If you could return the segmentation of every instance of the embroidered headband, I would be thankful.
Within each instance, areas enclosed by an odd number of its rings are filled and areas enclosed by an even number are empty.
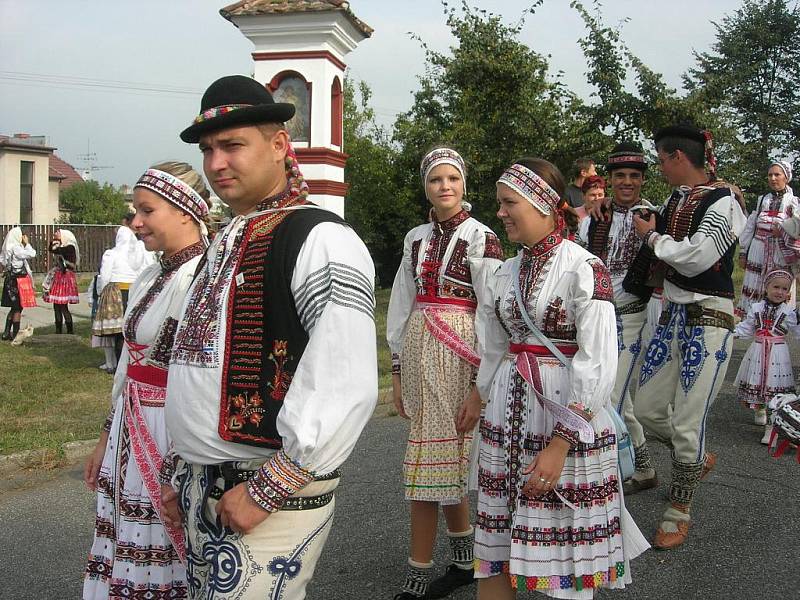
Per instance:
[[[443,164],[447,164],[456,168],[460,172],[464,187],[464,193],[466,196],[466,167],[463,159],[458,152],[449,148],[437,148],[428,153],[422,160],[420,166],[420,174],[424,188],[426,185],[427,179],[430,173],[435,167]],[[471,211],[471,204],[462,200],[462,205],[466,211]]]
[[[507,186],[522,196],[544,215],[550,215],[558,210],[561,200],[558,194],[551,188],[549,184],[532,170],[520,164],[514,164],[503,172],[497,182]]]
[[[449,148],[437,148],[428,153],[421,161],[420,170],[420,175],[424,186],[428,176],[433,168],[442,164],[448,164],[454,166],[459,172],[466,187],[466,167],[463,159],[458,152]]]
[[[159,195],[178,208],[189,213],[204,229],[203,217],[207,216],[209,212],[208,206],[201,196],[190,186],[179,178],[160,170],[154,169],[147,169],[134,186],[147,189]]]
[[[790,285],[793,280],[793,275],[787,271],[780,269],[776,269],[767,274],[765,281],[765,286],[769,284],[772,280],[777,279],[784,279],[790,282]]]
[[[787,183],[791,181],[793,176],[792,167],[788,161],[776,160],[770,163],[769,168],[774,166],[778,166],[784,173],[787,179]]]

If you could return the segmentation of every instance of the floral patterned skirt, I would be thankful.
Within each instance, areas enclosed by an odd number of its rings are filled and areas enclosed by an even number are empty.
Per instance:
[[[469,393],[475,368],[437,340],[426,327],[424,313],[417,309],[408,321],[401,361],[401,378],[404,407],[411,420],[409,437],[403,465],[404,482],[406,499],[437,502],[444,504],[458,504],[466,494],[474,432],[460,435],[456,432],[455,421],[460,406]],[[474,347],[474,317],[471,313],[442,311],[437,314],[462,339]]]

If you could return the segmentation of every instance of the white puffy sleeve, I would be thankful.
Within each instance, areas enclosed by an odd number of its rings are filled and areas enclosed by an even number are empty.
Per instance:
[[[571,285],[572,302],[577,332],[576,338],[578,350],[571,362],[571,387],[569,404],[596,413],[602,408],[608,406],[616,375],[618,355],[616,321],[613,300],[613,288],[609,271],[599,258],[590,258],[581,262],[571,275],[575,278]]]
[[[36,252],[32,245],[28,244],[24,246],[20,244],[15,246],[13,252],[17,259],[24,260],[29,260],[35,258]]]
[[[588,244],[589,227],[592,220],[590,216],[580,221],[577,234],[576,242],[582,246],[582,247],[587,248]]]
[[[412,261],[412,244],[418,229],[414,228],[408,233],[404,240],[403,255],[393,283],[387,315],[387,329],[386,334],[389,347],[392,354],[392,370],[399,373],[400,363],[400,357],[402,350],[407,322],[412,313],[416,299],[415,268]]]
[[[277,418],[277,429],[283,440],[283,449],[276,461],[288,460],[305,473],[326,474],[338,468],[350,454],[375,407],[378,395],[376,337],[374,314],[374,265],[364,244],[351,228],[337,223],[321,223],[313,228],[300,250],[291,282],[291,287],[298,314],[309,339]]]
[[[503,257],[503,251],[499,239],[490,229],[480,229],[475,232],[468,251],[470,270],[473,288],[478,302],[474,324],[477,342],[476,352],[480,356],[484,356],[485,342],[485,324],[486,314],[479,308],[486,302],[493,303],[491,283],[495,273],[502,263]]]
[[[757,225],[757,221],[760,210],[761,201],[760,199],[759,205],[748,217],[744,228],[739,238],[740,248],[740,255],[747,255],[750,245],[754,237]]]
[[[755,316],[763,307],[762,301],[752,304],[745,318],[737,324],[734,330],[734,338],[751,339],[754,337],[756,327]]]
[[[483,349],[480,354],[481,362],[476,381],[476,386],[483,402],[487,402],[494,377],[508,348],[509,342],[509,337],[501,325],[495,310],[496,302],[510,292],[512,272],[511,266],[514,261],[519,261],[518,256],[507,261],[500,266],[488,283],[486,292],[482,297],[478,306],[476,316],[476,321],[480,318],[483,331]]]
[[[676,241],[671,235],[656,235],[652,246],[657,257],[686,277],[695,277],[712,267],[736,241],[746,225],[745,214],[731,193],[715,201],[705,213],[696,232],[680,241]]]
[[[110,282],[113,271],[115,257],[116,253],[112,248],[104,252],[101,259],[101,265],[99,274],[97,276],[97,290],[98,294],[102,293],[105,286]]]

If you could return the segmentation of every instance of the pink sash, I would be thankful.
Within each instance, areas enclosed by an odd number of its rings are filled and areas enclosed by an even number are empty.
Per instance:
[[[152,503],[182,563],[186,563],[185,539],[182,528],[175,528],[164,523],[162,515],[161,486],[159,475],[163,458],[142,414],[140,396],[145,396],[147,402],[156,405],[160,402],[162,406],[166,396],[166,387],[160,383],[166,383],[166,371],[155,367],[130,364],[124,393],[125,405],[124,415],[130,438],[132,453]]]
[[[577,432],[580,441],[587,444],[595,441],[595,431],[589,422],[577,413],[561,404],[550,399],[543,395],[543,390],[537,357],[542,356],[554,356],[545,346],[517,344],[510,344],[509,352],[516,355],[516,368],[518,372],[534,391],[539,401],[545,409],[551,412],[555,419],[567,428]],[[572,345],[557,345],[556,347],[566,356],[574,356],[577,352],[577,347]]]
[[[475,307],[475,302],[464,301],[459,303],[451,303],[443,301],[435,302],[429,302],[427,297],[417,296],[417,306],[424,314],[426,328],[434,338],[458,356],[476,368],[480,367],[480,358],[471,345],[458,335],[441,317],[440,312],[463,312],[474,313]]]
[[[769,362],[773,346],[779,344],[785,344],[785,336],[773,336],[768,330],[762,329],[756,331],[755,340],[761,343],[762,348],[760,382],[760,390],[762,395],[766,389],[767,383],[767,375]]]

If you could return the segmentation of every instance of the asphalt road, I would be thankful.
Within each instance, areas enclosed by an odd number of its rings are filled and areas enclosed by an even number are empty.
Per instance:
[[[599,593],[599,598],[652,599],[732,598],[743,599],[784,599],[800,597],[798,582],[800,526],[800,466],[789,455],[773,460],[759,443],[762,429],[752,424],[751,413],[733,402],[731,383],[743,349],[737,345],[725,386],[711,413],[711,448],[720,454],[717,467],[702,484],[693,507],[694,525],[687,545],[670,552],[649,551],[632,563],[634,584],[624,591]],[[377,417],[371,421],[344,470],[343,484],[337,493],[336,521],[308,594],[309,600],[391,599],[402,583],[407,552],[408,511],[399,483],[407,427],[399,417]],[[91,540],[94,517],[94,496],[82,487],[79,465],[50,474],[21,477],[0,487],[0,600],[80,599],[82,569]],[[651,537],[664,503],[665,485],[627,499],[628,508],[647,537]],[[655,461],[664,481],[668,480],[668,453],[654,444]],[[436,560],[441,569],[446,563],[446,542],[442,525]],[[474,586],[450,597],[458,600],[475,597]],[[537,597],[530,593],[518,597]]]

